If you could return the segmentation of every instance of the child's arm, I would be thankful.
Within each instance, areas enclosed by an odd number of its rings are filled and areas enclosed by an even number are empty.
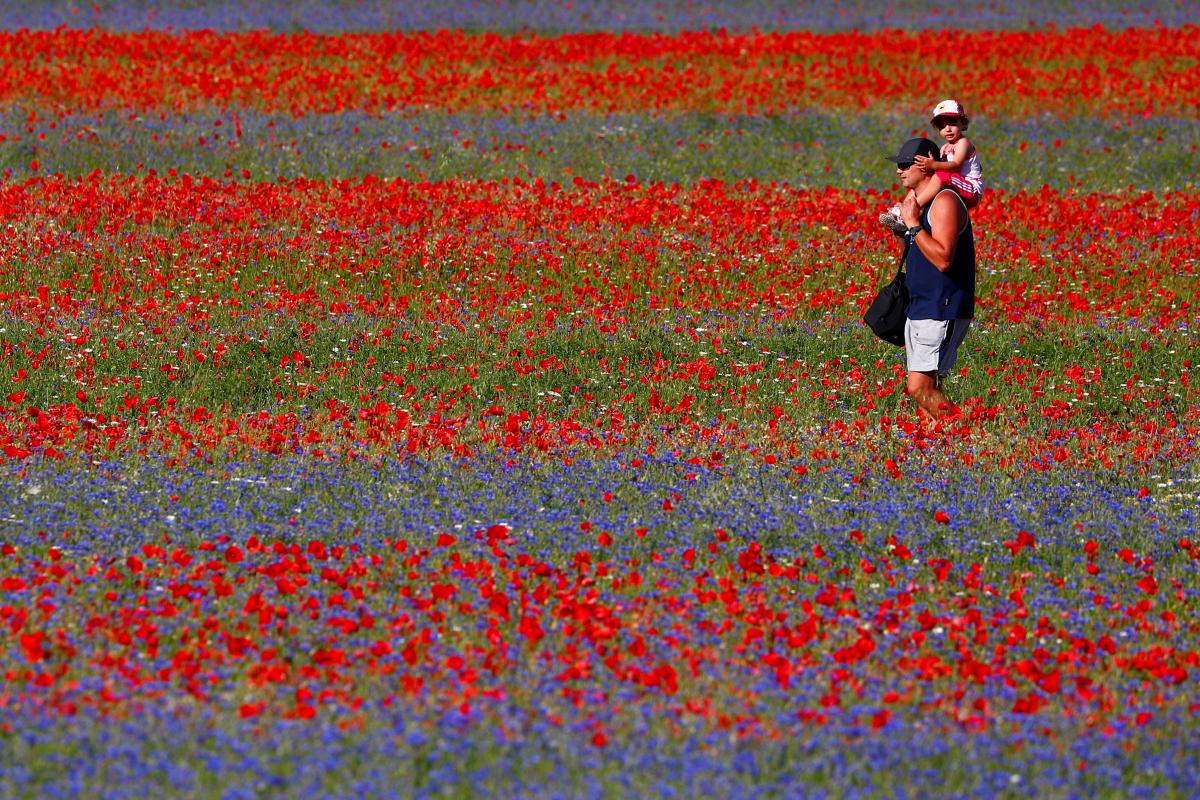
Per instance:
[[[949,145],[948,156],[943,160],[937,160],[930,158],[926,158],[919,164],[926,172],[937,171],[944,171],[955,172],[961,168],[971,153],[972,145],[969,139],[961,136],[954,144]],[[918,157],[919,162],[922,157]]]

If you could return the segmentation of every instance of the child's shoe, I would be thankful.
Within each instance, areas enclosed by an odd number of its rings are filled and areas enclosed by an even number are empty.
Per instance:
[[[880,223],[894,233],[901,236],[906,234],[908,226],[904,222],[901,216],[899,203],[887,211],[879,216]]]

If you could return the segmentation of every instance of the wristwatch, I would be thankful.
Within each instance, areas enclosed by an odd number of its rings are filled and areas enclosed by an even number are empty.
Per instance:
[[[907,231],[908,235],[914,237],[920,233],[923,229],[920,225],[908,227]]]

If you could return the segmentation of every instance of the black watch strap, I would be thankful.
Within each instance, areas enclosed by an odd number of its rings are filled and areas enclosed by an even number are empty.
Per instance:
[[[920,225],[914,226],[908,228],[907,232],[909,235],[914,237],[920,233],[923,229]]]

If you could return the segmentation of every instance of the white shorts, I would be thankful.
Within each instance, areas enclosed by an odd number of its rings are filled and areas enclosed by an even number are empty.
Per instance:
[[[958,349],[966,335],[971,323],[971,319],[958,319],[954,320],[907,320],[905,326],[905,344],[907,355],[907,369],[911,372],[937,372],[940,378],[945,375],[953,368],[956,361]]]

